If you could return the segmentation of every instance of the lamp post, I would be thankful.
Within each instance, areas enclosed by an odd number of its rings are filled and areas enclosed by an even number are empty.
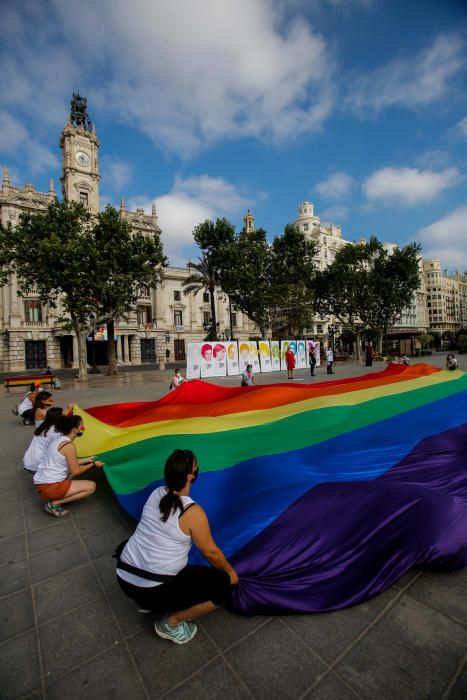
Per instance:
[[[95,352],[95,322],[96,318],[95,314],[91,313],[89,318],[92,324],[92,332],[91,336],[92,340],[92,366],[88,374],[100,374],[100,371],[96,365]]]
[[[333,354],[334,352],[334,345],[335,329],[333,324],[331,323],[328,327],[328,341],[331,341],[331,346]]]

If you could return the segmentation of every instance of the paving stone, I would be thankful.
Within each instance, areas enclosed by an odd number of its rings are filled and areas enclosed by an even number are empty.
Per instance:
[[[5,499],[1,502],[0,513],[0,540],[10,538],[16,536],[24,531],[24,522],[23,511],[19,497]]]
[[[113,590],[121,590],[117,582],[116,571],[116,560],[110,556],[106,556],[93,562],[102,585],[106,591]]]
[[[64,523],[70,516],[64,516],[65,519],[61,519],[55,518],[49,514],[46,513],[44,509],[44,502],[37,496],[34,501],[30,506],[25,508],[26,529],[29,531],[33,531],[47,527],[57,527]]]
[[[103,599],[99,599],[43,625],[39,628],[44,667],[48,684],[62,674],[65,674],[74,667],[102,652],[121,640],[118,630],[112,618],[107,604]]]
[[[171,700],[186,700],[186,698],[193,700],[239,700],[253,697],[250,693],[232,671],[223,658],[216,658],[213,662],[185,682],[177,689],[169,693],[166,697]]]
[[[304,697],[307,700],[357,700],[361,697],[355,692],[341,679],[336,674],[329,672],[318,685],[313,687]]]
[[[13,563],[13,562],[26,558],[26,546],[25,535],[22,534],[0,542],[0,566]]]
[[[79,541],[58,546],[30,557],[32,583],[36,583],[76,568],[83,564],[88,564],[88,559],[84,549]]]
[[[355,606],[359,613],[370,621],[373,621],[384,609],[387,605],[391,603],[398,594],[399,592],[394,586],[382,593],[377,595],[371,599],[361,603]]]
[[[405,700],[440,699],[447,682],[437,673],[437,668],[430,665],[418,657],[411,649],[385,633],[379,627],[371,629],[367,635],[338,663],[335,670],[342,678],[364,698],[368,700],[393,700],[398,697]]]
[[[461,674],[457,679],[454,685],[447,696],[447,700],[465,700],[467,697],[467,663],[466,663]]]
[[[244,637],[253,632],[270,619],[269,617],[261,616],[248,617],[236,614],[224,608],[219,608],[215,612],[200,619],[200,623],[208,635],[219,647],[221,651],[224,651]]]
[[[227,652],[226,657],[241,677],[255,698],[288,698],[295,699],[301,696],[326,669],[325,665],[310,651],[275,617],[252,635],[242,641]]]
[[[122,524],[122,520],[118,514],[112,509],[108,507],[79,517],[75,517],[75,523],[82,537],[99,532],[108,528],[114,527]]]
[[[70,542],[78,538],[77,532],[71,519],[63,519],[54,527],[46,527],[27,534],[30,554],[32,555],[40,551]]]
[[[454,622],[449,618],[421,603],[414,599],[409,595],[404,595],[400,600],[377,624],[384,627],[385,632],[392,634],[395,638],[404,643],[428,663],[434,665],[439,673],[445,675],[449,680],[455,672],[467,649],[467,628]],[[449,648],[449,654],[445,653]]]
[[[359,611],[359,606],[334,612],[306,615],[283,616],[283,622],[298,635],[307,644],[323,658],[326,662],[331,663],[369,624],[367,619],[363,617]]]
[[[91,564],[77,570],[51,578],[36,585],[34,589],[37,616],[39,624],[64,614],[75,608],[101,596],[101,589]]]
[[[467,569],[462,572],[449,573],[441,572],[427,572],[410,587],[410,595],[430,605],[443,613],[464,624],[467,624]]]
[[[98,698],[112,698],[112,700],[141,700],[146,697],[140,679],[124,646],[119,644],[108,651],[94,658],[68,673],[47,687],[47,700],[61,700],[65,697],[69,700],[94,700]]]
[[[5,499],[18,498],[20,494],[19,487],[19,483],[16,474],[9,476],[0,476],[0,501],[4,501]]]
[[[2,567],[0,577],[0,596],[4,596],[13,593],[29,586],[30,583],[29,578],[28,560],[21,560],[8,565],[4,567]]]
[[[26,631],[34,626],[34,618],[32,602],[31,590],[27,589],[19,593],[11,595],[0,600],[0,642]]]
[[[40,687],[41,682],[36,631],[33,630],[3,644],[0,648],[1,659],[0,668],[0,681],[1,697],[10,700],[24,696]]]
[[[86,547],[92,559],[99,559],[106,555],[111,556],[120,542],[128,538],[130,533],[124,525],[119,525],[117,526],[95,534],[88,537],[83,540]]]
[[[409,587],[413,584],[416,579],[423,573],[422,569],[418,567],[414,567],[393,585],[399,590],[405,589]]]
[[[153,698],[162,696],[185,680],[216,656],[216,650],[200,628],[192,641],[184,645],[177,645],[167,640],[161,639],[153,632],[142,631],[128,641],[149,696]]]
[[[138,612],[137,604],[127,596],[119,588],[107,594],[107,601],[115,614],[123,634],[124,638],[132,635],[142,629],[146,629],[148,632],[153,633],[155,616],[153,613],[143,614]]]

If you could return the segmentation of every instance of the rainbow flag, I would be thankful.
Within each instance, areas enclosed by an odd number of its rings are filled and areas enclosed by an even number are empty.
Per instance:
[[[381,592],[417,563],[452,569],[467,566],[467,375],[459,371],[441,371],[423,363],[408,367],[397,364],[363,377],[305,385],[274,384],[245,388],[226,388],[199,381],[186,383],[159,401],[102,406],[78,412],[84,417],[86,431],[79,443],[80,455],[93,453],[106,462],[105,474],[120,504],[137,519],[151,491],[163,482],[164,463],[175,448],[190,449],[196,453],[201,473],[190,494],[207,512],[215,540],[238,571],[241,580],[234,594],[234,608],[245,614],[278,612],[331,610],[360,602]],[[192,562],[201,563],[201,556],[193,550]]]

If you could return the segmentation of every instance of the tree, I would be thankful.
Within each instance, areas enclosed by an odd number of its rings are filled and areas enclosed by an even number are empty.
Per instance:
[[[215,289],[218,284],[217,270],[213,266],[207,255],[200,258],[198,263],[190,263],[189,269],[194,270],[182,283],[184,290],[184,296],[192,293],[196,296],[200,290],[204,290],[208,292],[210,297],[211,315],[211,329],[210,336],[211,340],[217,340],[217,324],[215,302]]]
[[[429,334],[421,334],[418,339],[420,343],[421,348],[423,349],[431,347],[432,344],[434,339],[433,335]]]
[[[4,266],[3,279],[16,273],[20,292],[32,286],[36,288],[42,302],[47,303],[54,309],[60,301],[64,314],[58,319],[62,324],[73,329],[78,341],[79,379],[87,379],[86,344],[86,335],[89,330],[89,317],[94,307],[96,255],[96,250],[90,228],[90,215],[80,203],[54,201],[44,212],[21,214],[19,224],[14,228],[2,228],[0,235],[0,255]]]
[[[376,237],[371,237],[369,243],[347,244],[338,251],[332,264],[315,276],[315,309],[324,316],[333,315],[344,325],[352,330],[356,336],[356,351],[359,359],[361,351],[360,336],[362,331],[369,330],[376,331],[380,338],[398,319],[403,311],[412,301],[413,295],[420,283],[419,270],[420,247],[416,244],[411,244],[401,249],[397,248],[390,254]]]
[[[196,295],[202,288],[210,293],[211,315],[211,340],[217,340],[217,324],[215,304],[215,289],[219,284],[219,273],[226,250],[234,239],[234,227],[226,218],[218,219],[214,222],[207,220],[195,227],[193,234],[195,241],[201,249],[202,253],[199,263],[191,264],[191,268],[195,270],[183,283],[185,296],[191,292]]]
[[[97,221],[91,230],[96,250],[96,264],[93,274],[95,278],[95,291],[96,313],[100,323],[107,323],[109,374],[117,374],[115,351],[115,323],[117,318],[131,311],[137,301],[139,287],[154,288],[161,279],[163,267],[167,265],[167,260],[163,253],[163,247],[158,235],[133,233],[131,227],[112,206],[107,206],[105,210],[97,215]]]

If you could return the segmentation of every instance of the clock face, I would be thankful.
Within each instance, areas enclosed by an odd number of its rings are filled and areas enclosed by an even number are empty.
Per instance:
[[[75,161],[82,166],[88,166],[90,162],[90,159],[88,154],[83,151],[77,151],[75,155]]]

